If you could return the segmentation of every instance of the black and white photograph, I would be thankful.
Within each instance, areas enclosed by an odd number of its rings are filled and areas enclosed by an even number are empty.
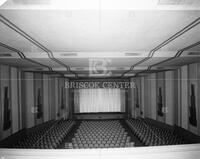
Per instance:
[[[0,0],[0,159],[87,159],[200,159],[200,0]]]

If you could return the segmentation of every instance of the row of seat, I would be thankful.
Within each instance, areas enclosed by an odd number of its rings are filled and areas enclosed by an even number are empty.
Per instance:
[[[36,131],[35,133],[37,137],[34,137],[36,136],[32,134],[27,136],[23,139],[18,141],[15,145],[12,146],[15,148],[27,148],[44,149],[49,149],[58,148],[67,134],[71,129],[75,123],[74,121],[68,120],[60,120],[52,125],[51,127],[48,127],[48,129],[42,130],[40,131],[45,131],[43,134],[39,133],[39,135]]]
[[[83,149],[92,148],[113,148],[128,147],[133,147],[135,146],[134,142],[129,142],[131,143],[118,143],[112,144],[114,143],[99,144],[95,143],[97,144],[90,143],[92,144],[84,144],[80,143],[80,144],[67,143],[66,142],[65,147],[71,149],[73,148],[76,149],[85,148]]]
[[[66,143],[66,148],[100,148],[119,147],[130,147],[134,146],[134,142],[131,142],[131,138],[130,137],[126,131],[122,126],[118,120],[109,120],[105,121],[82,121],[74,136],[71,141],[72,142]]]
[[[187,142],[185,141],[179,136],[177,135],[179,134],[175,134],[172,130],[169,129],[156,126],[153,124],[148,120],[146,120],[142,119],[145,125],[146,124],[153,132],[153,133],[160,137],[164,142],[164,143],[168,145],[173,144],[183,144]]]
[[[40,128],[37,127],[39,126],[36,126],[32,128],[28,129],[26,135],[15,143],[13,143],[12,147],[15,148],[32,148],[33,144],[41,138],[45,133],[47,131],[56,123],[56,120],[52,120],[54,121],[44,123],[40,125]],[[31,129],[33,130],[30,130]]]
[[[153,146],[166,145],[170,145],[183,144],[187,142],[183,140],[183,139],[168,129],[161,128],[152,124],[152,123],[144,121],[146,120],[137,119],[129,119],[125,121],[132,130],[134,134],[135,135],[139,138],[142,143],[147,146]]]
[[[131,138],[126,131],[126,130],[121,124],[119,120],[107,120],[103,121],[82,121],[76,131],[71,140],[65,143],[65,148],[76,148],[74,149],[83,148],[104,148],[127,147],[131,147],[135,146],[135,143],[131,141]],[[17,141],[17,142],[13,144],[12,148],[28,148],[45,149],[49,149],[58,148],[62,144],[64,139],[75,124],[75,122],[71,120],[67,120],[61,119],[63,120],[49,122],[43,125],[38,129],[29,133],[25,136]],[[168,145],[181,144],[188,143],[176,134],[169,129],[159,127],[147,120],[143,119],[127,119],[126,122],[133,132],[135,136],[139,138],[142,143],[147,146]]]

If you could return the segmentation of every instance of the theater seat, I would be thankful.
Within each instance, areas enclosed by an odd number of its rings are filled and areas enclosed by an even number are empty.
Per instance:
[[[75,122],[70,120],[66,120],[62,119],[62,120],[55,121],[51,123],[43,124],[43,126],[37,131],[32,132],[34,133],[30,133],[25,136],[21,139],[14,143],[12,147],[15,148],[26,148],[45,149],[53,149],[58,148],[67,134],[75,123]],[[72,145],[70,142],[68,147],[70,147],[71,149]],[[34,129],[33,127],[32,129]]]
[[[135,146],[133,145],[135,144],[131,143],[131,139],[126,131],[122,126],[118,120],[109,120],[107,121],[82,121],[73,138],[72,139],[71,143],[75,148],[78,144],[78,148],[105,148],[122,147],[126,147]]]
[[[147,146],[153,146],[170,145],[174,145],[183,143],[187,143],[181,137],[176,134],[174,134],[171,130],[162,128],[157,126],[156,126],[147,120],[143,119],[128,119],[130,120],[126,120],[127,125],[130,127],[133,133],[134,134],[138,137],[143,144]]]

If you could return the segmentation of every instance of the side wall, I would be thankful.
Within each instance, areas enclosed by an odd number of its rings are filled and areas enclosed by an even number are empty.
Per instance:
[[[25,72],[21,71],[20,69],[4,65],[0,65],[0,140],[4,139],[14,133],[15,133],[24,128],[29,128],[50,120],[55,119],[62,117],[68,118],[69,114],[69,89],[65,89],[65,82],[68,79],[59,78],[44,74]]]
[[[200,70],[200,63],[196,63],[192,64],[183,66],[176,70],[172,71],[168,71],[150,74],[142,77],[136,77],[129,80],[135,82],[135,87],[131,90],[133,98],[130,102],[132,107],[132,117],[146,117],[171,125],[177,125],[194,133],[200,135],[200,107],[197,106],[200,105]]]

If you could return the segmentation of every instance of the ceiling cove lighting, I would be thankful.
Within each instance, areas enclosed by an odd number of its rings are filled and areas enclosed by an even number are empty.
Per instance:
[[[105,9],[144,9],[155,8],[157,5],[157,0],[83,0],[51,0],[51,3],[52,7],[62,8],[73,9],[100,9],[98,8]]]
[[[0,6],[1,6],[8,0],[0,0]]]
[[[27,9],[27,7],[30,9],[54,9],[75,10],[89,10],[87,9],[96,10],[117,10],[121,9],[128,10],[184,10],[199,10],[200,8],[200,1],[198,0],[173,0],[176,1],[170,0],[8,0],[8,5],[5,5],[3,9],[14,9],[18,8],[23,9]],[[0,0],[0,6],[7,1],[5,0]],[[134,13],[132,16],[134,17]]]
[[[160,9],[164,10],[183,9],[189,9],[188,7],[190,7],[190,9],[198,8],[200,7],[200,4],[198,0],[190,2],[190,3],[185,2],[185,0],[51,0],[51,6],[56,8],[75,9],[95,9],[100,10],[98,9],[104,10],[111,9],[124,9],[143,10],[145,9],[150,10]],[[190,1],[192,0],[188,0],[186,1]],[[187,6],[186,8],[184,7]],[[169,7],[170,5],[170,9]]]

